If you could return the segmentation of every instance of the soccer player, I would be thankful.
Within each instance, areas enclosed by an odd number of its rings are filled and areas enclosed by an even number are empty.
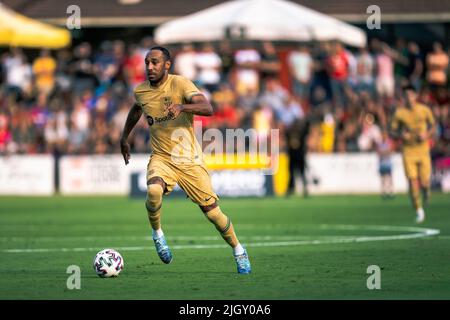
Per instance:
[[[430,193],[431,160],[430,156],[429,141],[432,137],[434,130],[434,119],[431,110],[426,106],[417,101],[417,94],[413,85],[407,85],[403,87],[403,94],[405,102],[405,106],[397,108],[391,123],[391,135],[395,138],[399,139],[403,142],[402,153],[405,173],[409,183],[409,190],[412,202],[416,211],[416,223],[422,223],[425,219],[425,213],[421,203],[427,201]],[[420,193],[422,193],[422,200],[420,194]]]
[[[381,195],[383,199],[388,199],[394,197],[393,188],[392,165],[393,167],[392,161],[393,145],[391,139],[390,139],[386,130],[383,130],[381,140],[377,144],[377,150],[379,162],[379,171],[381,183]]]
[[[189,198],[200,207],[207,219],[213,223],[225,241],[232,247],[238,273],[246,274],[252,272],[247,252],[239,242],[230,219],[221,210],[217,203],[218,197],[212,189],[210,176],[203,161],[201,148],[194,135],[193,120],[193,115],[212,116],[213,108],[204,96],[190,80],[181,76],[169,74],[171,59],[169,51],[165,47],[155,46],[150,49],[145,58],[147,80],[136,87],[134,93],[136,101],[129,112],[120,142],[122,154],[127,165],[130,158],[130,146],[126,140],[143,113],[146,117],[150,130],[152,152],[147,168],[147,197],[145,203],[157,253],[162,261],[167,264],[172,261],[172,253],[165,239],[161,226],[161,218],[162,196],[170,193],[177,184],[184,190]]]
[[[309,194],[308,191],[308,186],[306,174],[307,164],[307,141],[310,131],[310,121],[309,117],[303,117],[305,118],[295,120],[295,121],[286,131],[287,151],[289,158],[289,180],[287,194],[288,196],[295,194],[295,180],[297,169],[300,174],[303,188],[303,197],[307,198]]]

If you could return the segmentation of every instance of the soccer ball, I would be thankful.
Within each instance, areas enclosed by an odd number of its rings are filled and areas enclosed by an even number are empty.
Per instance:
[[[123,268],[124,266],[124,261],[122,257],[119,252],[113,249],[104,249],[97,253],[94,259],[93,263],[93,267],[96,273],[102,278],[117,277]]]

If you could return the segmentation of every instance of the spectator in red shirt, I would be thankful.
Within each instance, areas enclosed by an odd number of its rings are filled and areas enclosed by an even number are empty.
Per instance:
[[[327,60],[327,68],[330,79],[333,101],[335,107],[344,107],[345,90],[345,86],[348,76],[348,71],[349,63],[347,55],[344,50],[340,43],[337,42],[332,45],[331,53]]]
[[[221,128],[225,129],[230,128],[234,128],[238,127],[239,123],[238,115],[234,106],[226,103],[220,103],[222,104],[218,104],[217,109],[214,113],[213,117],[216,122],[217,120],[218,127]]]
[[[11,133],[8,127],[8,118],[6,114],[2,113],[0,113],[0,154],[6,153],[8,144],[10,142],[11,138]]]
[[[125,72],[127,80],[131,90],[133,90],[137,85],[146,80],[145,75],[144,69],[142,65],[142,58],[139,47],[135,45],[131,45],[129,52],[129,56],[125,63]]]

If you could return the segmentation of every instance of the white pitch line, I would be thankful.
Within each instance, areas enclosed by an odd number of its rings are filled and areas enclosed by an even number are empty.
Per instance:
[[[145,241],[152,240],[152,236],[80,236],[60,236],[62,237],[54,236],[46,236],[42,237],[0,237],[0,242],[10,242],[33,241],[45,242],[60,241]],[[194,240],[199,239],[208,241],[221,239],[220,236],[181,236],[174,236],[170,238],[173,240]]]
[[[359,230],[382,231],[394,231],[417,232],[426,232],[430,231],[434,232],[435,229],[430,229],[421,227],[401,226],[396,226],[374,225],[338,225],[322,224],[317,227],[322,230]]]
[[[316,239],[310,240],[286,241],[262,242],[246,243],[246,247],[271,247],[288,246],[311,245],[330,244],[343,243],[380,241],[401,240],[428,237],[439,234],[440,230],[435,229],[412,227],[394,227],[384,226],[388,228],[392,231],[401,229],[404,230],[410,230],[414,229],[418,233],[380,236],[358,236],[336,237],[320,240]],[[73,252],[96,251],[102,249],[90,247],[88,248],[54,248],[20,249],[5,249],[1,251],[4,253],[31,253],[54,252]],[[225,244],[200,244],[198,245],[173,245],[172,248],[177,250],[180,249],[203,249],[224,248],[229,247]],[[135,246],[133,247],[117,247],[114,249],[121,251],[136,251],[149,250],[153,246]],[[373,226],[381,229],[383,226]]]
[[[68,236],[55,236],[33,237],[13,237],[0,237],[0,242],[41,241],[45,242],[60,241],[145,241],[152,240],[152,236]],[[399,226],[370,225],[366,226],[362,225],[338,225],[322,224],[317,226],[313,225],[320,230],[346,230],[353,231],[357,230],[372,231],[377,231],[396,232],[400,231],[407,232],[425,233],[430,232],[434,235],[434,229],[428,229],[419,227]],[[256,240],[288,240],[309,239],[314,236],[306,236],[294,235],[290,236],[276,235],[268,235],[266,236],[240,236],[239,239]],[[200,236],[192,235],[176,236],[170,236],[171,240],[196,240],[215,241],[222,239],[218,236]],[[342,239],[342,235],[332,236],[322,235],[318,235],[315,237],[325,238],[327,237],[332,238],[337,237]],[[290,226],[284,225],[273,225],[278,228],[283,227],[285,228]],[[296,232],[301,232],[303,229],[297,229]],[[249,227],[254,227],[254,225],[243,225]],[[300,227],[309,227],[309,225],[303,225]]]
[[[152,240],[152,236],[143,236],[139,237],[135,236],[99,237],[92,236],[82,237],[68,237],[63,236],[59,237],[0,237],[0,242],[27,242],[25,241],[42,242],[67,241],[139,241],[145,241]],[[240,236],[239,239],[254,240],[293,240],[317,238],[318,237],[327,238],[343,237],[338,235],[332,236],[325,235],[309,236],[296,236],[294,235],[290,236],[273,236]],[[170,240],[177,241],[181,240],[190,241],[195,241],[199,240],[208,241],[222,241],[222,239],[219,235],[215,236],[169,236]]]

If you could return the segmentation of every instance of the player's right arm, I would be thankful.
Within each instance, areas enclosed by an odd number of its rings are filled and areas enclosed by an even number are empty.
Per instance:
[[[435,120],[431,110],[428,108],[424,110],[426,110],[426,124],[427,128],[425,132],[421,134],[419,138],[420,138],[421,141],[425,141],[433,137],[435,132]]]
[[[389,135],[393,138],[398,140],[402,140],[404,142],[408,142],[411,138],[411,133],[403,127],[402,122],[399,115],[399,110],[396,110],[396,111],[390,123],[389,129]]]
[[[143,111],[141,107],[138,103],[134,103],[128,114],[120,140],[120,145],[122,154],[126,165],[128,164],[130,157],[130,146],[127,140],[130,133],[142,115]]]
[[[397,109],[392,118],[392,119],[389,124],[389,129],[388,131],[390,136],[395,139],[399,139],[401,138],[400,129],[400,123],[398,115],[398,111]]]

